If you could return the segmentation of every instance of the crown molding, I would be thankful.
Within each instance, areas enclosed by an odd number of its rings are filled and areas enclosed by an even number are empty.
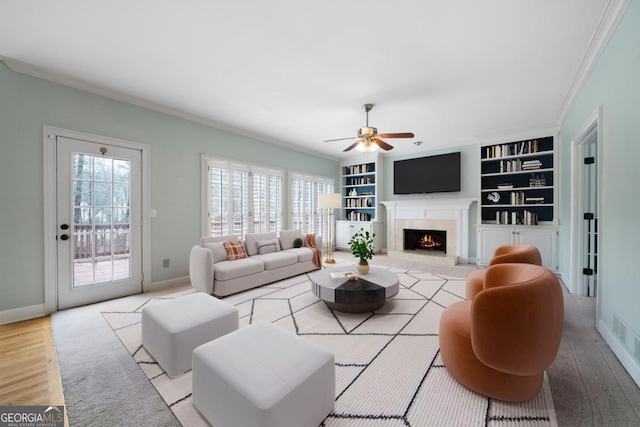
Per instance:
[[[290,144],[221,124],[194,114],[122,92],[118,91],[80,79],[72,77],[41,67],[0,55],[0,61],[4,62],[10,70],[22,74],[59,84],[119,101],[179,118],[220,130],[297,151],[339,162],[338,158]]]
[[[631,0],[610,0],[607,5],[582,59],[580,65],[558,112],[556,121],[560,124],[563,123],[574,102],[583,88],[590,74],[623,16]]]
[[[556,123],[549,123],[505,130],[475,136],[478,143],[482,145],[527,139],[545,136],[551,136],[556,134],[559,130],[559,125]]]

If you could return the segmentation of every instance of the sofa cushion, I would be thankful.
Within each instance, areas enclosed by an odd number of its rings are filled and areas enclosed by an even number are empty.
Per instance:
[[[230,261],[234,261],[248,257],[244,247],[243,242],[237,241],[227,241],[223,243],[226,250],[228,259]]]
[[[200,242],[201,246],[205,247],[204,246],[204,244],[209,243],[213,243],[229,241],[237,241],[239,240],[239,236],[235,235],[224,235],[222,236],[209,236],[201,237]]]
[[[225,247],[224,246],[224,242],[217,242],[213,243],[205,243],[202,245],[212,251],[214,263],[225,261],[229,258]]]
[[[214,277],[216,281],[224,281],[259,273],[264,272],[264,264],[262,261],[252,258],[246,258],[233,261],[225,261],[215,265],[214,272]]]
[[[280,231],[280,245],[282,250],[294,248],[294,242],[296,238],[300,238],[304,240],[301,231],[296,229],[297,230],[284,230]]]
[[[312,250],[307,247],[303,247],[299,248],[294,248],[286,250],[286,253],[290,253],[296,255],[297,259],[299,263],[313,260],[313,254]]]
[[[250,233],[246,234],[245,238],[245,242],[247,250],[248,255],[250,256],[258,254],[258,249],[256,243],[259,240],[270,240],[278,238],[275,232],[270,232],[268,233]]]
[[[256,255],[250,258],[255,259],[260,261],[264,263],[264,270],[271,270],[292,265],[296,264],[298,261],[297,255],[288,252],[281,252],[269,253],[262,255]]]
[[[264,240],[257,240],[256,245],[258,250],[258,254],[262,255],[263,254],[275,252],[280,252],[281,249],[279,239],[275,238],[276,239]]]

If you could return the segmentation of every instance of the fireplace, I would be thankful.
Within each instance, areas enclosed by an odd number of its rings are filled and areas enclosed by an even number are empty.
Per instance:
[[[403,241],[405,250],[435,251],[433,252],[446,254],[447,243],[446,238],[447,234],[446,230],[431,230],[409,229],[403,229],[404,235]]]

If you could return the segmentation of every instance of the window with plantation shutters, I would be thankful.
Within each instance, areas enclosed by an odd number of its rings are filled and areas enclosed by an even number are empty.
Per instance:
[[[261,232],[276,232],[280,230],[282,222],[282,171],[273,169],[214,158],[210,156],[203,155],[203,206],[207,208],[203,215],[203,234],[212,236],[233,234],[243,237],[246,233]]]
[[[334,184],[333,180],[323,177],[313,176],[291,173],[291,215],[290,220],[291,228],[300,229],[303,234],[312,233],[321,234],[325,242],[328,240],[327,226],[327,215],[318,206],[318,195],[324,193],[334,193]]]

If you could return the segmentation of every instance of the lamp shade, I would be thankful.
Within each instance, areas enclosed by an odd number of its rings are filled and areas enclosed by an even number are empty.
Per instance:
[[[341,206],[341,193],[324,193],[319,195],[318,201],[319,205],[319,208],[323,209],[327,209],[340,208]]]

